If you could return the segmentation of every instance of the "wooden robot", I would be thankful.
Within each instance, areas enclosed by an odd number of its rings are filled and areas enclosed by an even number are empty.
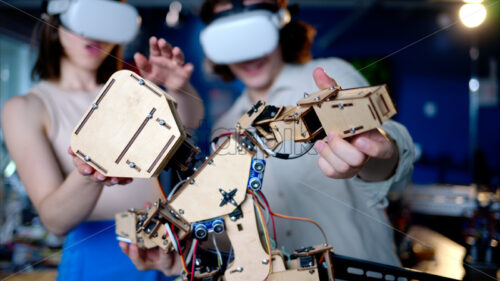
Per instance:
[[[356,260],[334,254],[326,239],[316,245],[299,249],[287,258],[280,250],[272,248],[263,213],[272,214],[261,189],[266,160],[255,158],[259,150],[266,157],[288,159],[300,157],[306,152],[296,155],[277,153],[277,148],[285,141],[308,143],[310,149],[314,142],[325,137],[327,132],[334,132],[344,137],[352,136],[378,127],[395,114],[396,110],[385,86],[377,86],[343,90],[340,86],[305,95],[295,106],[274,106],[259,102],[239,119],[234,130],[216,137],[225,139],[212,155],[201,160],[195,157],[201,151],[191,144],[177,114],[175,100],[154,84],[129,71],[122,70],[112,76],[76,127],[71,137],[71,147],[77,156],[108,177],[155,178],[163,169],[172,168],[186,175],[164,198],[160,198],[149,208],[138,210],[131,209],[116,215],[116,233],[119,239],[147,249],[157,247],[180,254],[184,265],[183,280],[283,280],[334,280],[338,278],[346,280],[371,280],[373,273],[381,280],[448,280],[444,278],[394,267]],[[215,241],[215,251],[197,251],[198,243],[215,234],[226,234],[230,242],[231,251],[225,264]],[[186,265],[189,261],[193,270],[188,270]],[[186,241],[192,241],[191,246],[186,248]]]

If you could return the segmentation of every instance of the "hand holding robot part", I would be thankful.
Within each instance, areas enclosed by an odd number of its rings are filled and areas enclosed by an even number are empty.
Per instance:
[[[168,202],[160,200],[148,210],[131,210],[117,215],[116,232],[123,240],[147,249],[159,247],[170,251],[174,250],[177,241],[185,240],[193,230],[194,225],[222,218],[226,225],[226,232],[233,246],[235,262],[225,273],[226,280],[249,280],[250,275],[256,275],[255,280],[261,280],[271,272],[269,263],[273,254],[269,245],[267,253],[259,241],[254,238],[258,235],[255,216],[256,199],[246,196],[249,180],[249,172],[256,147],[264,148],[277,156],[290,158],[296,155],[279,155],[261,141],[265,138],[279,144],[284,141],[311,142],[324,138],[327,131],[334,131],[348,138],[377,127],[396,113],[385,86],[379,86],[342,90],[320,69],[320,73],[315,75],[319,87],[322,81],[327,81],[331,87],[312,94],[298,101],[297,106],[267,106],[262,102],[258,103],[239,120],[238,133],[230,136],[223,145],[198,168]],[[120,71],[112,76],[74,131],[71,144],[77,155],[98,170],[109,176],[128,177],[154,177],[172,160],[178,159],[177,153],[187,137],[176,115],[175,100],[148,81],[130,72]],[[286,268],[283,259],[273,265],[277,275],[299,275],[298,268]],[[259,249],[258,258],[243,255],[249,248]],[[155,266],[144,259],[136,259],[138,266]],[[249,135],[247,130],[254,126],[261,135]],[[244,214],[242,218],[234,213],[235,207],[241,207]],[[291,128],[295,134],[290,137],[280,132]],[[317,276],[311,275],[312,280],[318,280]],[[227,151],[239,151],[229,155]],[[330,271],[328,280],[333,280]],[[314,266],[314,272],[320,269]]]
[[[68,152],[73,158],[73,163],[78,172],[84,176],[87,176],[96,182],[101,182],[105,184],[103,185],[109,186],[117,184],[123,185],[131,183],[134,180],[131,178],[107,177],[98,171],[81,159],[73,152],[69,147]]]
[[[331,178],[338,179],[350,178],[359,174],[364,179],[371,181],[376,181],[385,179],[391,175],[397,162],[397,149],[394,148],[394,144],[386,137],[384,132],[379,129],[374,129],[355,136],[348,140],[341,137],[332,132],[328,133],[327,142],[320,140],[315,143],[315,149],[321,155],[318,159],[318,166],[325,175]],[[316,68],[313,73],[314,80],[319,89],[339,86],[334,79],[328,76],[322,68]],[[376,161],[388,168],[377,171],[377,175],[373,176],[370,170],[373,165],[365,166],[369,161]],[[373,160],[369,157],[377,158]]]
[[[136,244],[129,244],[120,240],[119,245],[123,253],[127,255],[136,267],[140,270],[157,270],[162,272],[167,276],[173,276],[178,275],[182,268],[181,264],[181,260],[178,254],[172,253],[168,253],[163,248],[158,247],[151,249],[143,249],[139,248]]]

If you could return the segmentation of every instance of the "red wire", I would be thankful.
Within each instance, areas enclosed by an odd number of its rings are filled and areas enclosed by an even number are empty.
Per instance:
[[[186,272],[186,274],[189,274],[189,272],[188,272],[186,267],[185,266],[185,262],[183,254],[181,248],[178,237],[175,231],[172,231],[172,232],[175,237],[178,247],[179,254],[183,263],[184,269]]]
[[[273,230],[273,237],[276,243],[277,243],[276,233],[276,229],[275,224],[274,217],[275,216],[271,215],[271,218]],[[260,191],[258,191],[262,198],[266,206],[269,211],[270,214],[272,214],[272,212],[270,208],[269,204],[266,198],[262,192],[262,191],[258,190]]]
[[[198,240],[195,240],[193,247],[194,247],[192,261],[192,268],[190,281],[193,281],[195,273],[195,260],[196,252],[197,248]]]
[[[225,136],[234,134],[234,132],[226,132],[224,133],[223,133],[218,136],[219,138]]]

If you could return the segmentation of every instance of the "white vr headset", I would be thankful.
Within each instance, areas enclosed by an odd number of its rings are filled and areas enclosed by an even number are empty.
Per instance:
[[[137,11],[133,6],[115,1],[101,0],[50,0],[47,6],[47,13],[50,15],[58,15],[63,26],[69,30],[88,39],[119,44],[127,43],[133,40],[139,31],[141,19]]]
[[[290,21],[290,15],[286,9],[278,9],[273,5],[274,9],[258,8],[240,11],[227,11],[214,15],[216,16],[202,31],[200,35],[200,39],[203,50],[206,56],[213,62],[217,64],[228,64],[246,61],[263,57],[271,53],[277,46],[279,42],[279,29]]]

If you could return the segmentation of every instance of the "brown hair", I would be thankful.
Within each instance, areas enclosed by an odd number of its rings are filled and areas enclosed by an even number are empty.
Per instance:
[[[58,30],[61,23],[58,16],[48,16],[45,22],[39,22],[35,28],[33,34],[33,42],[38,42],[38,53],[37,58],[31,73],[32,79],[57,80],[60,78],[60,63],[61,59],[64,55],[64,51],[59,39]],[[116,45],[97,70],[96,81],[101,84],[106,82],[113,73],[122,68],[122,64],[121,60],[122,56],[122,46]]]
[[[311,49],[316,33],[315,28],[309,24],[302,21],[292,19],[289,23],[284,26],[280,31],[280,44],[282,51],[282,59],[287,63],[302,64],[312,59]],[[200,11],[200,16],[203,22],[207,24],[209,23],[214,14],[214,7],[218,4],[232,2],[229,0],[205,0]],[[227,65],[212,64],[212,70],[225,81],[231,81],[236,78]],[[288,0],[276,0],[276,4],[280,8],[286,7]]]

